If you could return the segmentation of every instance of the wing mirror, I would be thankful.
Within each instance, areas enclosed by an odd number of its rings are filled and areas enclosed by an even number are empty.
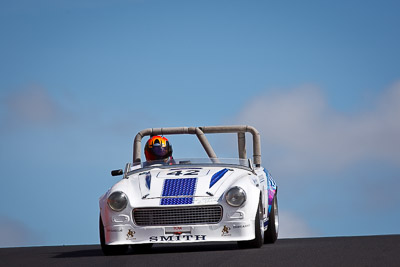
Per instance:
[[[121,169],[117,169],[119,170],[112,170],[111,173],[112,176],[119,176],[123,174],[123,170]]]

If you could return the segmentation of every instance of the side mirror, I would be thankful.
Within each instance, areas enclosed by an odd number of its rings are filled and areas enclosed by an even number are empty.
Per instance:
[[[119,176],[123,174],[123,170],[121,169],[117,169],[119,170],[112,170],[111,173],[112,176]]]

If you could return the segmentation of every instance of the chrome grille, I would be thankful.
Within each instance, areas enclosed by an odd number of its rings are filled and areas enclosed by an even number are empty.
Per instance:
[[[153,226],[176,225],[199,224],[215,224],[221,221],[222,217],[222,206],[202,206],[180,207],[156,208],[139,208],[133,210],[133,217],[136,225],[141,226]]]

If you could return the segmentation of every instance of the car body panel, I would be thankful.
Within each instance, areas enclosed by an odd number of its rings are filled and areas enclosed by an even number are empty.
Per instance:
[[[269,172],[261,166],[253,166],[249,160],[249,166],[226,164],[221,160],[213,160],[214,164],[155,164],[127,165],[123,178],[114,185],[99,199],[100,215],[104,229],[105,245],[111,245],[159,243],[178,243],[220,241],[240,241],[251,240],[255,238],[255,220],[258,207],[261,200],[264,228],[267,229],[272,202],[277,190],[276,184]],[[228,204],[225,198],[227,191],[234,187],[240,187],[245,191],[246,200],[240,207],[234,207]],[[117,212],[111,209],[107,202],[108,198],[112,193],[119,191],[127,195],[128,203],[122,211]]]
[[[105,229],[107,244],[175,243],[214,241],[231,241],[250,240],[254,238],[254,221],[257,204],[261,196],[264,209],[269,210],[270,205],[269,198],[274,196],[269,187],[267,176],[263,169],[257,170],[258,176],[252,172],[241,169],[216,167],[192,168],[179,168],[175,166],[167,169],[156,167],[150,170],[133,174],[115,184],[109,191],[100,198],[101,215]],[[157,226],[136,226],[132,213],[133,209],[142,207],[151,208],[185,206],[213,206],[220,205],[223,211],[222,220],[216,224],[204,225],[192,224]],[[163,204],[163,189],[166,182],[194,179],[196,184],[192,197],[192,204]],[[239,186],[245,190],[247,199],[243,206],[236,208],[229,206],[224,199],[224,193],[233,186]],[[127,207],[121,212],[112,211],[107,204],[107,198],[114,191],[123,191],[127,196],[129,201]],[[224,169],[228,169],[225,175],[210,187],[212,176]],[[264,222],[268,222],[268,214],[265,213]],[[172,233],[171,229],[178,229]],[[186,228],[186,232],[181,231]]]

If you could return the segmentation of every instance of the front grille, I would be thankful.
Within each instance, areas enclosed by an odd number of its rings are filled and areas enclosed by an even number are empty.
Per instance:
[[[153,226],[176,225],[201,224],[215,224],[221,221],[222,217],[222,206],[193,206],[191,207],[180,207],[158,208],[139,208],[133,210],[133,217],[136,225],[141,226]]]

